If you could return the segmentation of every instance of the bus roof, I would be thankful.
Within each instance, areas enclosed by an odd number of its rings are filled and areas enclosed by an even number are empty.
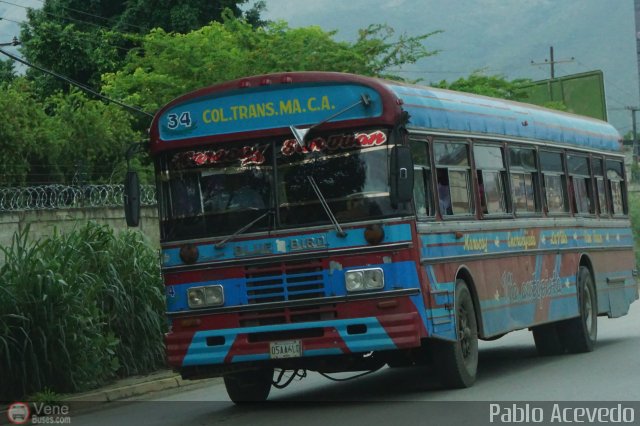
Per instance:
[[[546,142],[575,145],[585,148],[614,151],[620,151],[622,138],[614,127],[606,122],[588,117],[553,110],[529,104],[429,87],[423,87],[392,82],[383,83],[403,102],[403,108],[411,114],[409,127],[431,131],[456,132],[490,136],[530,139]]]
[[[413,85],[344,73],[316,72],[291,72],[248,77],[205,88],[182,96],[169,103],[157,113],[151,127],[151,148],[154,153],[167,149],[187,147],[202,144],[279,135],[290,135],[289,126],[307,127],[320,122],[343,110],[325,125],[326,129],[366,126],[388,126],[397,123],[403,110],[409,113],[408,128],[426,132],[478,137],[519,139],[578,146],[590,149],[617,151],[621,150],[621,137],[614,127],[603,121],[522,103],[429,87]],[[371,100],[370,104],[357,105],[364,94]]]

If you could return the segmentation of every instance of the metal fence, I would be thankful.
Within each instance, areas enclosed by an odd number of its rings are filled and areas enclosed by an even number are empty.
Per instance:
[[[49,185],[26,187],[0,187],[0,212],[35,210],[64,209],[72,208],[113,207],[123,206],[123,200],[124,186],[116,184],[100,185],[69,186],[61,185]],[[155,187],[151,185],[142,185],[141,190],[141,205],[150,206],[157,204]]]

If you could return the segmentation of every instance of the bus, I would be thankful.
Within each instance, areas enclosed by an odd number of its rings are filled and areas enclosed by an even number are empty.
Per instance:
[[[236,403],[266,401],[272,386],[283,387],[298,372],[368,372],[384,367],[431,364],[445,387],[465,388],[477,380],[478,340],[494,340],[513,330],[530,329],[540,355],[590,352],[596,343],[598,316],[621,317],[638,296],[621,137],[607,122],[521,103],[343,73],[289,72],[243,78],[195,91],[173,100],[154,116],[148,149],[155,165],[161,242],[161,264],[169,326],[165,339],[168,363],[187,380],[222,376],[230,399]],[[128,225],[136,225],[139,219],[138,174],[130,170],[124,187]]]

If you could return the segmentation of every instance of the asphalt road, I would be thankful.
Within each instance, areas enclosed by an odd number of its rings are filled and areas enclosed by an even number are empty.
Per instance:
[[[298,425],[321,424],[374,425],[384,423],[403,424],[414,423],[435,425],[446,424],[488,424],[490,403],[500,403],[501,414],[514,404],[527,410],[526,403],[544,405],[541,401],[573,401],[573,405],[585,405],[580,401],[602,401],[594,405],[613,406],[620,401],[635,401],[635,424],[640,423],[640,302],[635,302],[628,316],[616,319],[599,318],[599,342],[594,352],[585,354],[544,357],[537,356],[531,333],[527,331],[514,332],[494,342],[481,342],[478,380],[472,388],[461,390],[443,390],[427,367],[386,368],[368,376],[341,383],[333,382],[314,373],[282,390],[272,389],[268,403],[255,406],[236,407],[229,401],[221,380],[198,388],[154,394],[141,399],[106,405],[104,409],[72,417],[72,425]],[[344,379],[351,374],[333,375]],[[544,408],[548,419],[550,408]]]

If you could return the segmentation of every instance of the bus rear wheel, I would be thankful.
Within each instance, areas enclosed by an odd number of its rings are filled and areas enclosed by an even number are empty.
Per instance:
[[[273,369],[268,369],[252,370],[235,373],[231,373],[224,376],[224,382],[226,390],[231,400],[236,404],[263,402],[267,400],[271,387],[273,379]]]
[[[577,277],[577,287],[578,301],[580,316],[562,322],[558,324],[558,330],[562,340],[569,352],[574,353],[592,352],[597,339],[597,317],[598,313],[597,300],[597,295],[593,279],[588,268],[580,266]]]
[[[462,280],[456,280],[455,304],[457,335],[457,340],[453,342],[443,341],[434,342],[434,361],[443,386],[450,388],[464,388],[472,386],[476,379],[478,359],[478,339],[477,324],[472,297],[466,283]]]

